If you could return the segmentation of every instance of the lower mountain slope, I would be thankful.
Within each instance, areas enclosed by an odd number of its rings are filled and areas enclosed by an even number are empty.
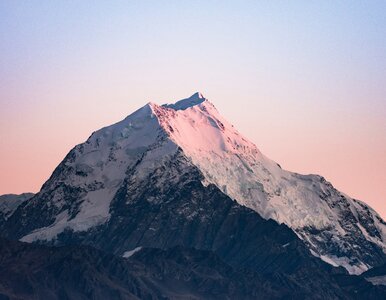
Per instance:
[[[344,288],[335,288],[334,294],[328,291],[323,295],[306,295],[301,291],[293,292],[281,282],[273,282],[270,278],[257,273],[243,269],[235,269],[225,263],[216,255],[211,252],[179,247],[175,247],[165,250],[150,248],[143,248],[127,259],[85,246],[52,247],[6,240],[0,238],[0,299],[81,299],[187,299],[302,299],[382,299],[386,290],[372,285],[361,278],[341,274],[340,280],[345,282]]]
[[[286,291],[278,286],[274,289],[255,273],[242,273],[235,270],[220,260],[213,253],[198,251],[193,249],[173,248],[166,251],[154,249],[143,249],[137,258],[124,259],[89,247],[75,246],[57,248],[23,243],[1,239],[0,252],[0,299],[177,299],[231,299],[238,298],[246,299],[265,298],[269,297],[278,299]]]

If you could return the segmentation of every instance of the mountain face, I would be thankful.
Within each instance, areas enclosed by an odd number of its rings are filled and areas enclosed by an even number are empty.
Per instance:
[[[0,247],[0,262],[2,267],[0,271],[0,299],[131,299],[187,299],[221,299],[240,298],[244,299],[265,298],[269,297],[278,299],[280,294],[285,293],[285,289],[278,287],[274,291],[269,285],[263,284],[263,279],[255,273],[245,274],[234,270],[211,253],[191,249],[173,248],[165,251],[157,249],[144,249],[136,256],[125,259],[88,247],[76,246],[56,248],[1,240]],[[368,286],[366,286],[371,294],[377,291]]]
[[[61,245],[77,243],[86,244],[119,255],[141,246],[165,249],[178,245],[213,251],[229,264],[261,270],[265,265],[272,273],[275,260],[279,261],[277,268],[296,273],[287,257],[292,257],[296,262],[303,259],[304,266],[312,260],[301,246],[296,246],[289,256],[290,243],[301,244],[298,237],[304,242],[314,255],[335,266],[342,266],[351,273],[357,274],[386,262],[386,224],[378,214],[367,205],[338,191],[322,177],[317,175],[302,175],[285,171],[276,163],[266,157],[221,116],[209,101],[199,93],[176,103],[161,106],[149,103],[120,122],[94,132],[87,141],[71,150],[39,192],[28,201],[22,203],[1,227],[6,237],[26,241]],[[283,225],[278,226],[276,222],[289,226],[296,234]],[[266,256],[263,251],[271,251]]]
[[[332,286],[332,290],[327,289],[320,295],[304,294],[302,290],[293,291],[280,280],[278,284],[265,276],[252,271],[238,270],[225,263],[214,253],[190,248],[175,247],[165,250],[150,248],[142,248],[126,259],[90,247],[82,246],[50,247],[0,239],[0,299],[129,299],[318,299],[382,299],[386,290],[382,287],[377,287],[360,278],[346,275],[335,275],[344,287]]]
[[[24,194],[17,195],[13,194],[9,194],[1,195],[0,198],[0,227],[15,211],[19,205],[33,197],[35,195],[32,193],[22,193]]]

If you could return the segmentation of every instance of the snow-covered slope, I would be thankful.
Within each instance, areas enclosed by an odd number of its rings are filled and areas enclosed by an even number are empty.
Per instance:
[[[164,156],[177,150],[177,146],[170,141],[166,141],[159,149],[156,144],[162,143],[164,134],[152,109],[154,105],[149,103],[120,122],[94,132],[85,143],[76,146],[66,157],[40,191],[39,195],[48,195],[47,203],[56,210],[55,219],[49,226],[43,226],[23,237],[22,241],[31,242],[35,240],[51,240],[64,230],[85,231],[95,226],[105,223],[110,217],[110,203],[126,176],[125,174],[129,168],[134,167],[138,159],[147,153],[146,160],[150,165]],[[157,151],[148,151],[154,147]],[[74,204],[73,198],[78,198]],[[142,173],[147,173],[145,168]],[[34,202],[29,205],[34,206]]]
[[[134,170],[138,180],[145,180],[153,166],[163,160],[170,160],[176,152],[182,150],[183,154],[192,165],[197,166],[204,176],[204,184],[215,184],[218,188],[237,202],[254,210],[267,219],[271,218],[292,228],[309,247],[313,254],[331,264],[343,266],[351,273],[359,273],[374,265],[381,263],[385,257],[386,225],[377,213],[365,204],[341,193],[322,177],[315,175],[302,175],[282,170],[278,164],[264,156],[255,145],[244,137],[228,122],[221,116],[213,105],[198,92],[189,98],[170,104],[161,106],[149,103],[122,121],[93,133],[86,142],[75,147],[58,167],[36,197],[24,207],[24,212],[37,206],[43,214],[38,221],[23,220],[23,231],[16,223],[12,231],[23,235],[22,241],[50,240],[66,230],[84,232],[108,221],[111,215],[111,203],[130,172]],[[166,185],[179,181],[178,177],[171,177],[162,183]]]
[[[221,116],[213,105],[200,94],[195,94],[196,103],[190,99],[185,101],[194,105],[180,109],[173,106],[164,106],[156,110],[162,125],[171,137],[203,172],[208,183],[214,183],[225,193],[238,202],[256,211],[266,219],[271,218],[292,228],[309,246],[313,253],[331,264],[345,267],[350,273],[361,273],[371,266],[360,258],[371,253],[372,244],[379,246],[382,250],[386,251],[386,224],[377,213],[364,203],[353,199],[338,191],[322,177],[317,175],[301,175],[283,170],[278,164],[264,156],[255,145],[244,137],[228,122]]]

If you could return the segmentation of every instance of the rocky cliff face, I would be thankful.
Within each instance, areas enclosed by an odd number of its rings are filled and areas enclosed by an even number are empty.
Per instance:
[[[15,212],[19,205],[33,197],[35,195],[32,193],[24,193],[19,195],[13,194],[9,194],[1,195],[0,198],[0,228],[13,213]]]

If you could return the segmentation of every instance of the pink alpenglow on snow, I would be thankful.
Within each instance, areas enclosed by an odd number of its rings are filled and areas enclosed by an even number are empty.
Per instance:
[[[93,133],[85,143],[75,147],[74,154],[75,159],[68,163],[71,168],[89,175],[84,177],[71,176],[65,180],[69,185],[90,188],[76,216],[71,219],[65,209],[51,226],[38,229],[23,237],[22,241],[51,240],[66,228],[76,231],[83,231],[108,221],[110,217],[110,203],[122,182],[127,169],[137,161],[140,152],[150,148],[136,173],[139,179],[149,173],[157,162],[172,156],[179,149],[202,172],[204,185],[214,184],[224,193],[237,202],[257,212],[265,219],[272,219],[290,226],[308,246],[314,255],[335,266],[343,266],[351,273],[359,274],[371,266],[357,259],[361,254],[361,246],[363,242],[376,244],[382,251],[386,251],[386,224],[376,212],[363,202],[353,199],[337,190],[320,175],[302,175],[284,170],[277,163],[263,155],[255,145],[235,129],[235,127],[222,117],[212,103],[198,92],[190,97],[172,104],[160,105],[149,103],[118,123],[103,128]],[[60,190],[56,196],[56,190],[51,197],[60,199]],[[165,137],[160,145],[158,141],[160,134]],[[95,186],[95,182],[103,182],[103,186]]]

